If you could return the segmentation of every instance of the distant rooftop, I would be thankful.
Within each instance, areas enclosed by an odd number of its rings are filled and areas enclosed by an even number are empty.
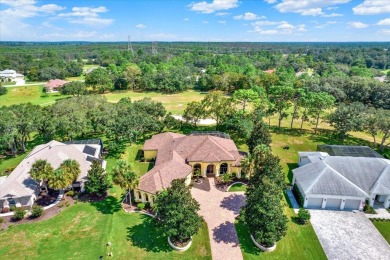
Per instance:
[[[231,139],[229,135],[225,133],[217,131],[194,131],[189,135],[196,135],[194,136],[205,135],[209,135],[218,137],[227,139]]]
[[[317,151],[325,152],[329,154],[331,156],[342,156],[361,157],[384,158],[381,155],[369,147],[367,146],[354,146],[334,145],[318,145],[317,147]]]

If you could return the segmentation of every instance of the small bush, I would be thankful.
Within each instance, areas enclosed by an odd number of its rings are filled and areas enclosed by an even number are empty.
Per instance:
[[[298,216],[297,219],[299,224],[307,224],[309,221],[311,217],[310,212],[307,210],[303,208],[300,208],[298,212]]]
[[[23,219],[25,217],[26,213],[24,209],[20,208],[16,208],[14,212],[14,214],[13,218],[18,221]]]
[[[373,207],[371,207],[368,203],[367,201],[363,209],[363,212],[369,214],[377,214]]]
[[[43,207],[39,206],[35,205],[37,206],[33,206],[31,213],[33,213],[30,215],[34,218],[37,218],[43,215],[44,211]]]
[[[151,206],[150,202],[146,202],[145,204],[145,208],[148,209],[152,208],[151,207]]]
[[[67,195],[71,197],[73,197],[75,194],[76,193],[72,190],[71,190],[67,192]]]
[[[10,207],[11,212],[12,211],[15,211],[16,210],[16,206],[14,206]]]
[[[139,210],[143,210],[145,208],[145,204],[143,203],[138,203],[137,207]]]
[[[2,218],[0,218],[0,223],[1,225],[4,221],[4,219]]]

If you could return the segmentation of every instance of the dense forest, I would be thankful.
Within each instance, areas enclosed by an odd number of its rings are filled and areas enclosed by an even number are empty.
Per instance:
[[[293,121],[312,122],[316,132],[320,120],[324,120],[333,126],[342,140],[349,131],[367,131],[375,139],[378,134],[382,137],[379,143],[382,150],[390,134],[389,126],[390,94],[390,62],[389,43],[157,43],[133,43],[131,47],[126,43],[3,43],[0,49],[0,70],[13,69],[25,74],[29,81],[45,81],[51,79],[81,76],[84,64],[97,66],[85,76],[85,82],[70,82],[63,87],[62,93],[76,96],[114,91],[132,90],[141,92],[150,91],[173,93],[193,89],[209,93],[203,101],[190,103],[182,116],[189,122],[196,125],[197,119],[212,117],[217,121],[217,129],[234,133],[246,139],[253,127],[253,117],[263,118],[277,116],[279,124],[289,116],[293,127]],[[132,141],[146,131],[161,130],[166,119],[174,125],[174,119],[167,117],[162,105],[148,100],[137,102],[123,100],[114,106],[95,94],[89,97],[78,97],[60,101],[51,106],[42,108],[25,105],[1,108],[0,133],[0,147],[4,150],[23,151],[26,139],[31,132],[37,132],[45,139],[56,137],[63,139],[72,139],[99,132]]]

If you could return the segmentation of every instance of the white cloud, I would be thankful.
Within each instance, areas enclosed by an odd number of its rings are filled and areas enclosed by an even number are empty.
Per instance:
[[[343,16],[343,14],[335,13],[331,13],[329,14],[323,14],[322,17],[338,17]]]
[[[368,27],[368,24],[365,24],[361,22],[351,22],[347,23],[353,28],[358,29],[363,29]]]
[[[218,23],[222,24],[226,24],[226,21],[224,20],[220,20],[222,21],[218,21]]]
[[[305,24],[293,25],[285,21],[275,22],[277,21],[258,21],[251,23],[251,24],[253,28],[254,29],[248,32],[253,32],[261,34],[279,34],[283,35],[296,34],[299,32],[305,32],[306,30]],[[264,28],[266,27],[274,27],[272,28]]]
[[[381,20],[377,23],[377,25],[386,26],[390,26],[390,18],[386,18]]]
[[[10,8],[0,11],[0,16],[4,19],[1,19],[3,23],[6,19],[7,20],[6,16],[11,16],[15,19],[19,19],[33,17],[40,15],[46,15],[53,14],[58,11],[64,10],[66,8],[55,4],[48,4],[40,6],[36,5],[36,1],[32,0],[22,0],[18,1],[5,0],[0,3],[6,5]]]
[[[146,27],[146,25],[142,24],[137,24],[135,27],[139,29],[147,28]]]
[[[363,15],[369,15],[386,13],[390,13],[390,1],[388,0],[364,0],[364,2],[353,8],[352,9],[354,13],[354,14]]]
[[[272,4],[278,1],[276,0],[263,0],[266,2],[270,4]]]
[[[389,35],[390,35],[390,29],[382,29],[378,31],[378,33],[384,35],[382,34]]]
[[[246,13],[242,15],[239,15],[232,17],[236,20],[255,20],[267,18],[264,16],[258,16],[255,14],[250,12],[246,12]]]
[[[323,12],[323,8],[327,8],[332,7],[335,5],[344,4],[349,2],[352,0],[313,0],[309,1],[309,0],[304,1],[298,0],[283,0],[275,6],[277,10],[283,13],[287,13],[291,12],[294,13],[298,13],[305,16],[317,16],[330,17],[339,16],[339,14],[327,14]]]
[[[78,24],[82,24],[92,26],[107,26],[113,23],[114,20],[112,19],[101,18],[99,14],[108,12],[107,8],[103,6],[98,6],[100,7],[74,7],[72,8],[72,12],[64,13],[60,13],[57,17],[65,18],[67,19],[69,23]]]
[[[202,13],[214,13],[215,11],[226,10],[227,10],[238,7],[240,1],[236,0],[213,0],[212,2],[208,2],[204,1],[190,4],[189,6],[192,11],[194,11]]]
[[[227,16],[231,14],[232,13],[224,12],[218,12],[214,15],[219,16]]]
[[[184,21],[189,21],[191,19],[187,18],[184,18]]]
[[[201,22],[204,24],[208,24],[210,22],[206,21]]]

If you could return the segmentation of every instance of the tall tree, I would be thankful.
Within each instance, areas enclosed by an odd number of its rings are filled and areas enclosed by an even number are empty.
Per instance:
[[[308,93],[308,103],[309,101],[308,105],[309,107],[308,114],[313,116],[315,120],[315,135],[317,132],[320,117],[326,110],[330,109],[334,106],[335,98],[332,96],[324,92],[310,92],[312,93]]]
[[[107,174],[106,174],[104,169],[102,167],[100,161],[96,160],[95,159],[92,163],[91,168],[88,172],[87,176],[88,180],[85,185],[85,189],[87,193],[94,194],[101,196],[107,193],[107,190],[112,186]]]
[[[70,185],[77,179],[81,172],[80,168],[80,164],[75,160],[70,159],[64,160],[60,165],[59,170],[60,168],[65,177],[68,183],[68,185]]]
[[[54,170],[52,175],[49,179],[48,182],[48,186],[53,189],[58,190],[62,190],[68,187],[72,182],[69,181],[69,177],[61,168],[57,168],[59,169]]]
[[[199,120],[203,118],[205,115],[205,109],[202,102],[198,102],[195,101],[188,103],[186,108],[183,114],[183,118],[188,122],[190,122],[196,127]]]
[[[54,171],[52,166],[45,160],[38,160],[36,161],[35,161],[31,168],[29,174],[30,172],[31,177],[38,182],[41,182],[42,180],[42,183],[46,190],[47,190],[47,182],[52,176]]]
[[[185,184],[185,179],[176,179],[171,182],[171,187],[159,193],[155,201],[155,205],[156,215],[158,216],[157,223],[162,229],[165,235],[169,237],[172,242],[184,243],[190,240],[192,236],[197,233],[202,224],[202,219],[197,213],[200,208],[199,204],[191,195],[189,188]]]
[[[130,205],[132,205],[131,198],[131,190],[135,188],[139,185],[139,176],[135,173],[131,167],[126,161],[122,160],[118,160],[116,165],[112,173],[113,177],[113,180],[114,184],[118,185],[122,188],[126,189],[129,200]]]
[[[291,107],[291,100],[295,92],[293,87],[289,86],[272,86],[270,90],[270,101],[272,104],[273,108],[276,112],[278,115],[278,126],[280,129],[282,120],[288,116],[287,112],[285,111]]]
[[[60,90],[61,94],[66,95],[78,96],[82,95],[87,94],[87,89],[84,82],[76,81],[72,81],[63,85],[63,86]]]
[[[93,90],[98,89],[99,93],[103,93],[108,90],[112,89],[112,79],[111,79],[109,74],[106,69],[102,68],[96,68],[86,76],[85,81],[86,85],[88,86],[92,86]]]
[[[347,133],[351,131],[358,131],[362,129],[364,118],[365,106],[359,102],[355,102],[350,104],[340,103],[336,110],[328,116],[328,120],[330,124],[334,127],[339,137],[343,141],[346,137]]]
[[[284,176],[281,168],[279,164],[279,159],[272,154],[269,147],[263,146],[256,147],[251,157],[250,166],[248,168],[250,177],[247,188],[246,195],[246,204],[243,208],[242,214],[244,215],[245,221],[252,235],[257,242],[268,247],[272,246],[286,234],[287,226],[287,218],[283,212],[283,207],[281,203],[283,194],[284,180]]]
[[[236,90],[233,95],[233,100],[238,102],[241,103],[242,106],[242,110],[245,111],[246,109],[247,103],[255,103],[260,101],[260,99],[259,94],[252,89],[238,89],[240,90]]]
[[[269,127],[261,120],[255,124],[255,125],[251,134],[246,143],[247,143],[249,150],[250,153],[253,153],[254,149],[259,145],[264,145],[268,147],[270,146],[271,140],[271,136],[269,131]]]

